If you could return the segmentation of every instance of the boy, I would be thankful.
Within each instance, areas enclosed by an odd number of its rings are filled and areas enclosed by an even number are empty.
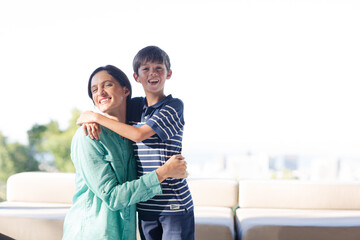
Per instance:
[[[167,159],[176,154],[181,154],[182,146],[182,136],[184,123],[183,114],[183,104],[181,100],[173,98],[171,95],[165,96],[164,91],[164,85],[166,80],[171,78],[172,72],[169,58],[165,51],[155,46],[149,46],[140,50],[135,57],[133,61],[134,77],[137,82],[141,83],[146,94],[146,98],[134,98],[128,107],[127,120],[132,126],[114,121],[96,113],[86,112],[79,118],[78,123],[95,122],[108,128],[116,132],[122,136],[134,141],[134,153],[137,159],[138,177],[154,170],[164,164]],[[194,225],[193,204],[191,195],[187,184],[186,179],[175,179],[169,178],[162,183],[163,195],[157,195],[153,198],[137,205],[139,220],[139,230],[142,239],[152,239],[156,240],[161,239],[180,239],[189,240],[194,239]],[[96,132],[93,136],[97,136]]]

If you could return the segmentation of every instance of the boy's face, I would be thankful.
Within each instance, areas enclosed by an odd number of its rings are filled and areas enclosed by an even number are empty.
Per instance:
[[[145,92],[147,94],[163,95],[164,93],[164,85],[166,80],[171,78],[172,72],[171,70],[167,71],[164,63],[148,62],[146,62],[146,63],[140,66],[138,72],[138,74],[134,73],[134,77],[136,81],[142,84]]]

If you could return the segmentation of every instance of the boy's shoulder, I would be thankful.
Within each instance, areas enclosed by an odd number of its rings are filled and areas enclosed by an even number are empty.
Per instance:
[[[163,107],[168,106],[170,106],[176,108],[183,108],[184,106],[184,104],[182,100],[178,98],[175,98],[170,95],[167,97],[167,101],[164,102]]]

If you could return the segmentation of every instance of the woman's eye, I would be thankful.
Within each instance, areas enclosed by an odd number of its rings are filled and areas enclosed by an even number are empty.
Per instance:
[[[92,93],[96,93],[97,89],[93,89],[92,92]]]
[[[105,84],[105,87],[110,87],[114,85],[111,83],[107,83],[109,84]]]

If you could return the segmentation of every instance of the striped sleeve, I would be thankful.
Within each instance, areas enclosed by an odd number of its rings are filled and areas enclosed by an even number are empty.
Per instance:
[[[179,99],[174,99],[167,103],[162,107],[158,113],[153,115],[150,119],[147,120],[146,124],[150,126],[153,129],[163,142],[173,137],[182,130],[185,124],[183,114],[183,102]]]

